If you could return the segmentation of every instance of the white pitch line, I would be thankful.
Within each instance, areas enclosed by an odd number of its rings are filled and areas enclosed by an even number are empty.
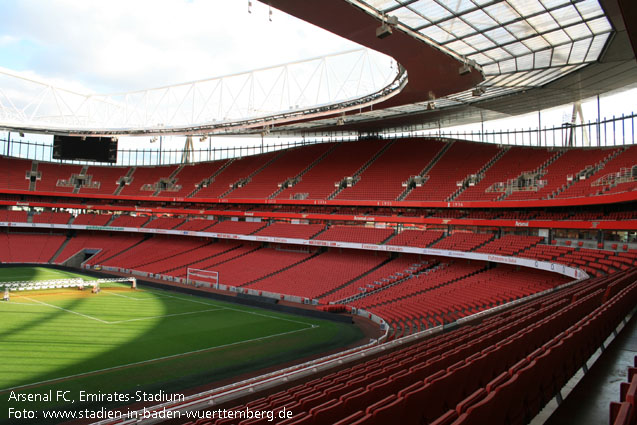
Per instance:
[[[211,312],[223,310],[223,308],[219,308],[215,309],[212,309],[196,311],[180,313],[171,314],[156,316],[154,316],[139,318],[130,319],[118,321],[109,321],[108,324],[116,324],[136,321],[140,321],[161,318],[179,316],[195,314],[200,313]]]
[[[215,346],[205,348],[182,353],[175,354],[137,362],[101,369],[83,373],[71,375],[23,385],[9,388],[0,389],[0,393],[13,390],[50,383],[53,382],[75,378],[129,367],[141,365],[153,362],[166,360],[183,356],[186,356],[212,350],[220,349],[251,342],[273,338],[286,335],[313,329],[315,325],[311,328],[305,328],[256,338]]]
[[[167,298],[167,296],[163,295],[143,298],[133,297],[113,292],[104,291],[103,293],[108,295],[112,295],[126,298],[134,300],[142,301],[159,299],[163,298]]]
[[[84,314],[70,310],[57,306],[50,304],[37,300],[28,297],[24,297],[24,298],[43,305],[70,313],[74,314],[90,319],[106,324],[110,323],[101,319]]]
[[[183,298],[174,296],[166,295],[166,297],[173,298],[185,301],[207,305],[216,306],[228,310],[235,311],[247,314],[251,314],[264,317],[285,321],[301,324],[313,327],[318,327],[318,325],[300,321],[269,315],[261,313],[254,312],[242,310],[224,306],[219,306],[215,304],[203,302],[203,301],[192,300],[187,298]]]

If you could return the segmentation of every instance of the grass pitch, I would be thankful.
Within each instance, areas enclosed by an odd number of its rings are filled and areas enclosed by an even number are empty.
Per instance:
[[[101,290],[100,294],[91,294],[89,288],[81,291],[74,288],[13,292],[9,302],[0,302],[0,358],[4,362],[0,372],[0,415],[6,419],[8,407],[33,409],[34,403],[23,406],[15,402],[7,402],[10,392],[41,394],[50,390],[101,392],[107,393],[138,390],[184,392],[192,388],[341,347],[362,338],[360,330],[353,326],[225,303],[205,298],[148,288],[133,290],[123,284]],[[54,269],[17,267],[0,269],[0,281],[57,279],[69,277],[88,277]],[[42,402],[36,406],[42,410],[55,407],[56,403]]]

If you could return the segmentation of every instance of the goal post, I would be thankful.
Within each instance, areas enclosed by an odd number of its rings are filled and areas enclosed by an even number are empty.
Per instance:
[[[187,268],[187,276],[186,283],[197,286],[204,286],[218,288],[219,282],[219,273],[216,271],[212,271],[193,268]]]

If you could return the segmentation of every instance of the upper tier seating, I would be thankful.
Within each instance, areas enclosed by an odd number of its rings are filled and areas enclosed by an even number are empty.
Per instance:
[[[359,226],[332,226],[314,238],[315,240],[336,241],[370,244],[380,244],[394,233],[392,228],[367,228]]]
[[[340,182],[346,177],[351,177],[383,147],[386,142],[382,141],[367,141],[359,143],[345,142],[337,144],[334,148],[323,160],[302,176],[301,182],[282,191],[276,198],[281,199],[291,199],[297,194],[308,199],[327,199],[336,189],[335,184]]]
[[[229,164],[224,170],[220,172],[208,186],[200,189],[193,197],[198,198],[219,198],[231,189],[231,186],[239,181],[248,177],[266,165],[270,161],[280,154],[280,152],[271,152],[259,155],[254,155],[236,159]]]
[[[444,143],[431,139],[420,139],[397,140],[375,161],[360,175],[361,179],[354,186],[345,189],[337,195],[335,199],[364,200],[394,200],[406,189],[402,185],[409,177],[418,175],[431,161],[442,148]]]
[[[136,167],[132,175],[132,181],[121,190],[120,195],[133,196],[152,196],[156,190],[155,184],[159,183],[160,179],[168,179],[177,168],[177,166],[155,166],[153,167]],[[148,185],[147,188],[143,186]]]
[[[161,191],[158,196],[167,197],[186,197],[192,194],[195,190],[197,185],[204,180],[209,178],[217,172],[222,167],[226,164],[228,160],[218,160],[220,161],[207,162],[195,164],[185,164],[175,177],[176,179],[176,185],[181,186],[180,190]]]
[[[454,142],[452,146],[445,153],[427,174],[428,180],[420,187],[414,188],[405,200],[436,201],[444,201],[458,190],[457,183],[463,180],[472,174],[476,174],[492,160],[500,151],[499,146],[488,144],[477,144],[466,142]]]
[[[538,199],[545,199],[558,190],[565,188],[569,182],[568,179],[576,175],[587,167],[596,165],[608,157],[616,153],[618,149],[605,149],[596,148],[592,149],[573,149],[565,151],[561,156],[545,168],[545,174],[540,178],[547,183],[536,191],[522,191],[514,192],[507,196],[505,200]],[[596,178],[597,173],[591,178]]]
[[[267,199],[279,189],[278,185],[282,183],[287,179],[295,177],[308,167],[319,158],[332,148],[333,144],[318,144],[290,150],[286,151],[271,164],[263,170],[255,175],[247,185],[237,189],[230,193],[226,198]]]
[[[0,189],[19,190],[29,190],[29,181],[26,177],[26,173],[31,170],[32,163],[31,161],[15,158],[0,156]]]
[[[129,167],[113,167],[93,166],[89,166],[87,173],[87,175],[91,176],[91,183],[99,187],[90,188],[90,187],[81,188],[79,192],[81,194],[96,194],[113,195],[119,187],[118,180],[122,177],[126,176],[130,169]],[[145,195],[149,195],[146,192]]]
[[[59,186],[57,182],[61,180],[70,181],[73,174],[79,174],[83,167],[79,165],[71,165],[43,162],[39,162],[37,170],[41,173],[41,180],[37,181],[36,186],[36,190],[40,192],[73,192],[75,186]]]
[[[524,172],[530,172],[535,170],[557,154],[546,149],[536,149],[517,147],[511,147],[508,151],[485,172],[483,177],[475,186],[471,186],[465,189],[455,200],[460,201],[469,200],[492,201],[503,195],[503,191],[488,191],[494,184],[499,183],[506,185],[508,180],[517,178]]]
[[[561,198],[591,196],[607,193],[615,193],[633,190],[637,187],[637,182],[634,180],[632,168],[637,164],[637,146],[632,146],[614,158],[604,165],[604,168],[600,170],[590,178],[578,181],[557,196]]]
[[[172,198],[283,199],[341,200],[362,201],[391,201],[406,196],[405,201],[482,201],[563,198],[590,196],[629,191],[637,188],[637,181],[633,181],[631,168],[637,164],[637,147],[621,148],[574,148],[553,150],[516,146],[503,148],[498,145],[456,141],[450,145],[431,138],[402,139],[314,144],[296,148],[237,158],[186,165],[121,167],[92,165],[87,167],[88,185],[97,187],[79,187],[79,194],[132,196],[138,198],[157,196]],[[0,157],[3,172],[0,176],[0,189],[28,190],[30,185],[26,175],[36,163],[41,179],[34,180],[35,192],[72,192],[77,188],[69,185],[72,175],[81,173],[83,166]],[[538,185],[510,193],[494,188],[514,180],[526,171],[539,171]],[[408,190],[402,185],[421,172],[425,172],[423,185]],[[573,183],[578,174],[590,167],[602,167],[587,178]],[[279,185],[295,177],[299,178],[296,184],[280,191]],[[347,188],[344,179],[350,177],[355,180]],[[132,179],[129,185],[122,181],[127,175]],[[457,186],[464,181],[464,188]]]

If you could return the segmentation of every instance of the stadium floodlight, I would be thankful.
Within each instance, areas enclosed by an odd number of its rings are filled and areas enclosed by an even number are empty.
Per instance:
[[[484,87],[477,87],[472,90],[472,96],[477,97],[478,97],[485,93],[485,91],[486,91]]]
[[[383,14],[382,18],[382,22],[381,26],[376,29],[376,38],[383,39],[389,36],[394,32],[392,27],[398,25],[398,19],[396,16],[392,16],[388,17]]]

